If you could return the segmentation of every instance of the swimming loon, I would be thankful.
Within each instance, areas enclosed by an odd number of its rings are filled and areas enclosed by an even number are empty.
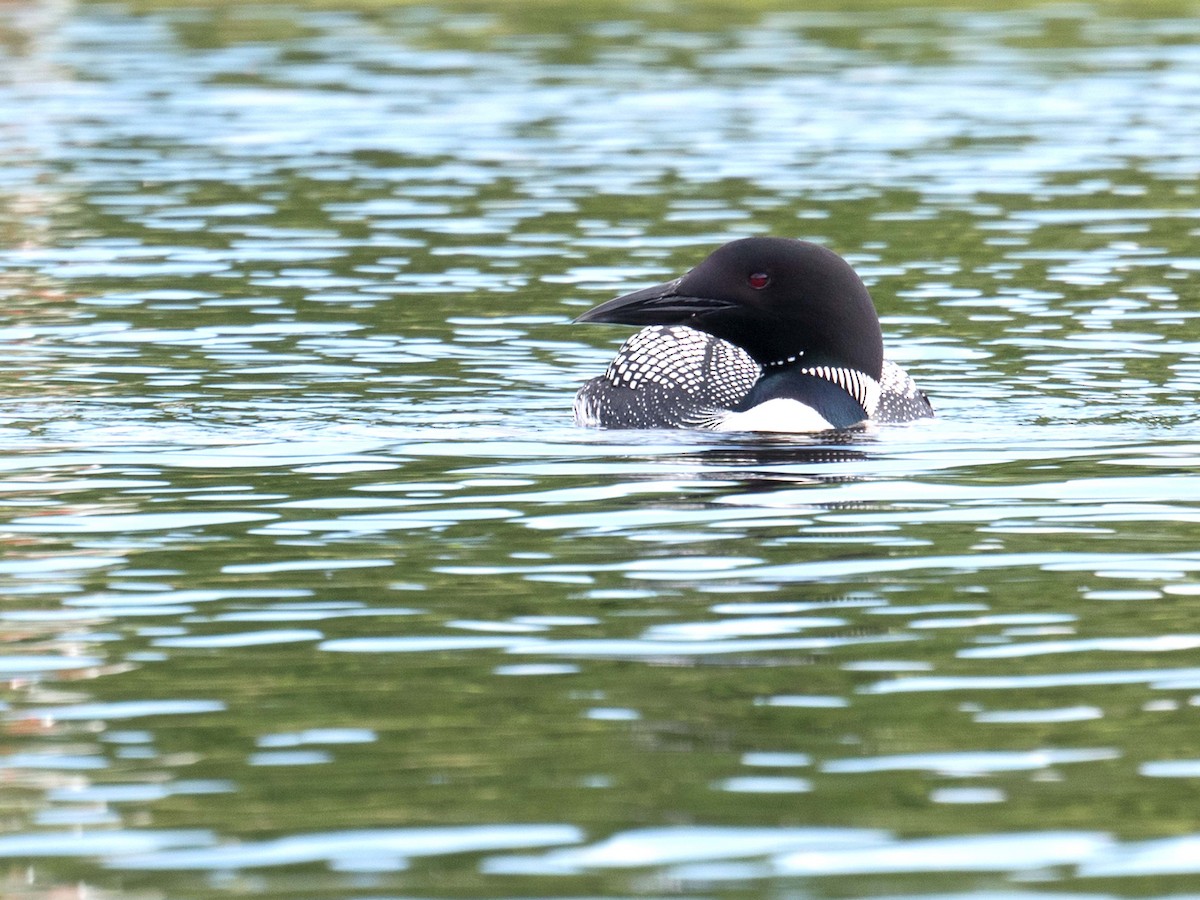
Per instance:
[[[869,293],[850,265],[834,252],[814,243],[784,238],[752,237],[725,244],[680,278],[617,297],[582,314],[575,321],[649,326],[627,339],[604,374],[585,383],[574,400],[574,414],[577,424],[605,428],[698,428],[725,431],[810,432],[841,429],[867,422],[900,423],[934,416],[931,402],[899,365],[884,358],[880,323]]]

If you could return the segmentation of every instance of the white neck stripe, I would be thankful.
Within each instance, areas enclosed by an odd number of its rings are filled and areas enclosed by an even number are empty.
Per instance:
[[[804,351],[800,350],[794,355],[781,360],[773,361],[767,363],[766,368],[782,367],[796,363],[804,355]]]
[[[846,367],[817,366],[801,368],[799,372],[828,381],[840,387],[852,396],[860,405],[869,417],[873,415],[879,403],[881,387],[878,381],[865,373]]]

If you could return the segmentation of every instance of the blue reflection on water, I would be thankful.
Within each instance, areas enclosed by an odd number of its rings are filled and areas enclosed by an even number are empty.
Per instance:
[[[604,895],[764,878],[972,871],[1050,878],[1196,873],[1196,837],[1120,843],[1111,823],[1153,836],[1187,821],[1178,786],[1198,773],[1187,753],[1146,759],[1146,735],[1184,747],[1200,669],[1193,668],[1197,492],[1195,317],[1200,31],[1194,18],[1034,5],[1020,10],[756,11],[699,30],[585,9],[552,35],[517,19],[408,5],[367,15],[266,7],[213,11],[26,4],[5,12],[19,33],[0,62],[0,201],[10,228],[0,254],[0,346],[9,365],[0,427],[4,602],[6,777],[27,794],[0,856],[96,858],[114,870],[215,872],[313,863],[354,875],[405,872],[414,857],[529,852],[441,862],[472,895],[509,891],[502,875],[575,875],[658,869],[662,881],[595,881]],[[931,388],[942,417],[919,428],[786,442],[700,434],[604,434],[569,427],[571,391],[604,367],[617,334],[567,328],[574,308],[678,271],[727,238],[768,230],[817,238],[846,251],[877,295],[891,351]],[[433,822],[431,828],[300,829],[314,805],[331,817]],[[121,827],[158,818],[213,826],[177,831]],[[1066,832],[1045,818],[1067,808],[1094,827]],[[852,826],[896,818],[905,835]],[[394,892],[431,890],[418,873]],[[782,827],[835,818],[846,827]]]

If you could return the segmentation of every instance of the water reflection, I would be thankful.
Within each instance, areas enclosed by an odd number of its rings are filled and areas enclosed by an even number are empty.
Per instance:
[[[1196,470],[1194,294],[1197,281],[1197,19],[1188,8],[875,9],[870,12],[562,7],[299,9],[139,3],[132,6],[34,4],[0,10],[1,209],[0,347],[9,363],[0,410],[0,663],[6,822],[7,896],[249,890],[264,896],[332,895],[581,896],[752,891],[980,896],[1042,880],[1057,892],[1111,877],[1121,892],[1157,890],[1145,877],[1197,874],[1188,781],[1196,777]],[[817,239],[843,252],[871,284],[895,355],[932,392],[942,417],[920,426],[805,439],[680,433],[595,433],[570,427],[569,399],[624,335],[569,329],[573,314],[623,290],[661,279],[730,238],[768,232]]]

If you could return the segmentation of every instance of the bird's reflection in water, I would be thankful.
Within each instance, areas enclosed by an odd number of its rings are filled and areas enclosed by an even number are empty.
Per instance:
[[[771,491],[779,488],[815,484],[844,483],[866,479],[857,465],[851,469],[839,468],[839,464],[860,463],[871,459],[872,435],[862,430],[849,430],[816,435],[767,435],[742,438],[724,445],[699,448],[689,453],[656,458],[659,463],[692,467],[692,477],[700,481],[735,482],[748,491]]]

